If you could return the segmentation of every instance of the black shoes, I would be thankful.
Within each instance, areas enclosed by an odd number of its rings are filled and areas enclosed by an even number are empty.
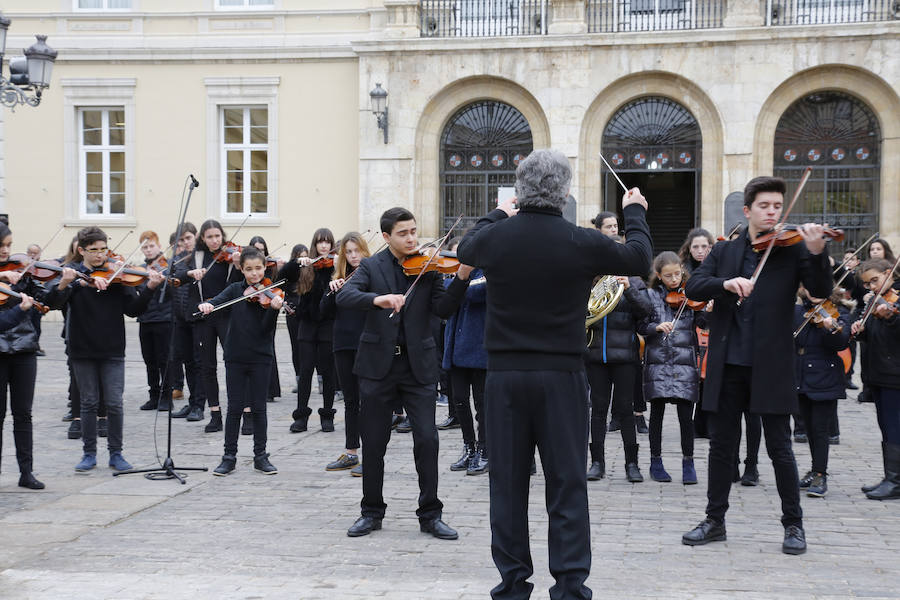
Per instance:
[[[853,390],[859,390],[859,386],[858,386],[849,379],[847,379],[846,385],[846,389]]]
[[[68,439],[80,439],[82,436],[82,425],[80,419],[76,419],[71,421],[68,429],[67,434]]]
[[[807,488],[807,497],[824,497],[827,493],[827,475],[820,473],[816,473]]]
[[[884,468],[885,472],[884,479],[876,488],[866,493],[867,498],[875,500],[881,500],[900,499],[900,445],[885,443],[883,445]]]
[[[882,480],[874,484],[869,485],[865,485],[861,487],[861,491],[865,493],[871,492],[878,488],[882,484],[884,480]],[[887,469],[885,443],[883,441],[881,444],[882,448],[882,452],[884,464],[884,469],[886,473]]]
[[[470,461],[475,452],[474,444],[466,443],[464,446],[462,453],[457,461],[450,465],[450,471],[463,471],[467,470]]]
[[[454,540],[458,539],[458,535],[457,531],[453,529],[446,524],[441,519],[437,518],[430,521],[420,521],[420,531],[430,534],[439,539],[448,540]]]
[[[799,555],[805,553],[807,548],[804,529],[800,526],[796,525],[786,526],[782,548],[783,553],[793,555]]]
[[[689,546],[704,545],[713,542],[726,540],[726,529],[724,523],[720,523],[710,518],[706,518],[701,522],[692,530],[682,536],[682,543]]]
[[[350,537],[359,537],[367,535],[376,530],[380,530],[382,527],[382,520],[369,517],[362,516],[348,529],[347,534]]]
[[[19,487],[35,490],[40,490],[45,488],[44,484],[35,478],[31,472],[22,472],[18,484]]]
[[[620,429],[620,424],[617,418],[616,417],[612,417],[608,425],[608,427],[607,431],[610,432],[619,431]]]
[[[302,417],[294,420],[290,427],[290,433],[299,433],[307,431],[307,427],[308,417]]]
[[[446,419],[437,425],[437,429],[442,430],[447,430],[461,427],[461,424],[455,416],[448,416]]]
[[[587,472],[587,481],[595,481],[603,479],[605,476],[605,466],[603,462],[599,461],[593,461],[590,467]]]
[[[802,431],[795,430],[793,435],[793,439],[794,443],[803,444],[808,443],[808,437],[806,433]]]
[[[488,471],[488,461],[485,455],[486,451],[484,443],[479,442],[476,446],[474,454],[470,458],[466,471],[466,475],[480,475]]]
[[[643,482],[644,479],[636,462],[630,462],[625,464],[626,477],[627,481],[633,483]]]
[[[180,409],[172,413],[172,418],[185,418],[189,416],[192,411],[191,405],[187,404]],[[194,420],[198,420],[202,419],[202,413],[199,419]]]
[[[756,463],[745,463],[744,473],[740,481],[741,485],[744,486],[750,487],[759,485],[759,475]]]
[[[799,480],[798,486],[800,489],[804,489],[809,488],[810,484],[815,476],[814,472],[810,470]]]
[[[62,418],[63,423],[64,422],[68,422],[72,421],[75,417],[72,411],[70,409]]]
[[[144,411],[155,410],[158,408],[158,401],[155,399],[151,399],[146,402],[140,406],[140,410]]]
[[[241,435],[253,435],[254,429],[252,413],[244,412],[243,411],[242,416]]]
[[[643,415],[636,415],[634,416],[637,433],[644,434],[649,434],[649,429],[647,423]]]
[[[396,428],[404,419],[403,415],[395,414],[392,415],[391,428],[392,430]]]
[[[204,431],[207,433],[211,433],[221,431],[223,430],[221,411],[210,411],[211,414],[209,423],[205,426]]]
[[[351,469],[351,476],[356,477],[363,477],[363,465],[364,464],[360,463],[358,465]]]
[[[255,456],[254,461],[254,470],[266,475],[273,475],[278,473],[277,468],[268,460],[269,454],[265,453]]]
[[[338,471],[351,469],[359,464],[359,460],[357,455],[352,455],[342,454],[337,460],[326,465],[325,471]]]
[[[412,430],[412,426],[410,421],[408,417],[405,417],[396,427],[396,431],[399,433],[410,433]]]
[[[335,432],[334,423],[334,416],[336,413],[335,409],[328,410],[324,409],[319,409],[319,413],[321,425],[321,430],[324,432]]]
[[[204,410],[199,407],[192,407],[194,408],[189,408],[189,412],[186,416],[186,420],[191,422],[202,421],[204,418]],[[172,415],[175,418],[177,413]]]
[[[213,470],[213,475],[223,477],[229,475],[235,470],[236,464],[236,456],[227,454],[222,457],[221,463]]]

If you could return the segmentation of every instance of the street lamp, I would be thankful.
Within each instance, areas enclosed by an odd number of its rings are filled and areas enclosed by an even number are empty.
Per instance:
[[[382,88],[380,83],[376,83],[376,87],[370,92],[370,104],[372,112],[376,116],[378,128],[383,130],[384,134],[384,143],[388,144],[388,113],[387,102],[388,92]]]
[[[31,46],[24,50],[24,57],[14,57],[9,60],[10,75],[8,80],[2,76],[2,66],[3,58],[6,52],[6,42],[10,19],[0,15],[0,103],[13,109],[20,104],[26,104],[30,106],[38,106],[44,89],[49,87],[53,64],[59,52],[46,45],[47,35],[36,34],[37,41]],[[30,97],[25,92],[34,92]]]

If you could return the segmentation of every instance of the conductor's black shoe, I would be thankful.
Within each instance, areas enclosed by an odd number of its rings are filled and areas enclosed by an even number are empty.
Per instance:
[[[429,521],[420,521],[420,529],[422,532],[429,533],[439,539],[450,540],[454,540],[458,539],[458,532],[450,527],[439,518]]]
[[[273,475],[278,473],[277,468],[268,460],[269,454],[265,453],[254,457],[254,470],[255,470],[266,475]]]
[[[459,420],[454,416],[448,416],[446,419],[437,425],[437,429],[442,430],[447,430],[461,427]]]
[[[211,433],[221,431],[223,430],[223,424],[222,422],[221,411],[210,411],[210,420],[205,427],[204,430],[207,433]]]
[[[144,411],[155,410],[158,408],[158,401],[154,399],[151,399],[146,402],[140,406],[140,410]]]
[[[364,516],[357,519],[355,523],[348,529],[347,534],[350,537],[358,537],[367,535],[376,530],[380,530],[382,527],[382,520]]]
[[[180,409],[172,413],[172,418],[186,418],[190,413],[192,409],[190,405],[186,404]]]
[[[301,418],[295,419],[290,428],[290,433],[299,433],[307,431],[307,427],[308,417]]]
[[[108,418],[98,418],[97,423],[97,436],[103,438],[108,437]]]
[[[396,431],[399,433],[410,433],[412,430],[412,426],[408,417],[405,417],[396,427]]]
[[[82,426],[80,418],[75,420],[71,421],[67,434],[68,439],[80,439],[82,436]]]
[[[805,539],[805,533],[802,527],[797,525],[786,526],[782,550],[784,554],[798,555],[806,552],[807,546]]]
[[[637,433],[644,434],[649,434],[649,429],[647,423],[643,415],[635,415],[635,422]]]
[[[193,422],[202,421],[204,418],[204,410],[199,407],[194,407],[189,409],[189,412],[186,416],[186,420]]]
[[[40,490],[45,488],[44,484],[35,478],[31,472],[21,473],[18,485],[20,487],[35,490]]]
[[[236,464],[236,456],[227,454],[222,457],[221,463],[213,470],[213,475],[223,477],[229,475],[235,470]]]
[[[712,542],[726,540],[726,531],[724,523],[720,523],[710,518],[706,518],[692,530],[682,536],[682,543],[689,546],[702,545]]]

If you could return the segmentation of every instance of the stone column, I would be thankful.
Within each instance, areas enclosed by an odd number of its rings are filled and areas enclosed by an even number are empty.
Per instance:
[[[726,5],[726,12],[723,21],[723,26],[727,28],[750,27],[760,27],[765,25],[765,12],[767,0],[727,0]]]
[[[420,4],[419,0],[384,0],[384,5],[387,12],[387,22],[385,30],[385,36],[389,38],[416,38],[420,36]]]
[[[551,18],[549,22],[548,31],[549,34],[579,34],[587,32],[586,9],[586,0],[550,0],[551,8]]]

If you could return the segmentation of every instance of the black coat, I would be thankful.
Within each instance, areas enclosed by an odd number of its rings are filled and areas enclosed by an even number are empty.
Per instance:
[[[404,293],[407,289],[396,289],[394,270],[395,257],[388,251],[383,251],[362,261],[352,279],[348,280],[337,294],[337,306],[367,311],[365,326],[361,335],[353,372],[358,376],[369,379],[382,379],[387,375],[394,360],[401,319],[390,317],[392,311],[374,306],[373,301],[378,295]],[[434,271],[423,275],[407,298],[402,317],[407,355],[415,380],[424,386],[436,383],[439,377],[437,345],[433,333],[436,318],[448,318],[459,308],[469,283],[456,279],[445,289],[441,275]],[[406,282],[406,288],[415,278],[409,277]]]
[[[312,287],[304,294],[295,296],[295,315],[298,325],[298,340],[311,342],[318,341],[328,342],[332,341],[334,325],[334,313],[324,314],[320,312],[320,304],[329,287],[334,271],[333,267],[315,269],[311,266],[301,267],[294,261],[284,265],[278,275],[279,279],[283,278],[289,281],[297,281],[302,268],[314,269],[314,277]]]
[[[900,328],[900,316],[894,315],[887,319],[882,319],[872,315],[866,321],[864,329],[858,334],[857,339],[866,343],[866,352],[861,353],[863,371],[866,375],[865,382],[870,385],[892,389],[900,389]]]
[[[635,363],[639,361],[639,344],[636,332],[639,323],[648,318],[653,313],[643,280],[638,277],[630,277],[628,287],[614,309],[606,316],[588,327],[588,345],[585,361],[591,363]]]
[[[10,328],[0,332],[0,353],[5,354],[32,353],[39,349],[39,337],[34,325],[31,311],[38,310],[33,308],[28,313],[28,318],[20,320],[7,314],[7,318],[12,320],[13,324]],[[21,279],[16,285],[12,286],[13,290],[30,296],[40,302],[44,301],[47,293],[45,288],[27,276]],[[0,307],[0,313],[14,310],[18,313],[25,314],[19,307],[19,299],[12,298]]]
[[[811,399],[824,401],[845,398],[846,381],[843,362],[836,352],[847,348],[850,335],[850,325],[846,309],[839,308],[841,332],[832,333],[810,322],[803,328],[795,339],[796,356],[795,363],[797,392],[805,395]],[[794,321],[795,330],[800,327],[804,320],[804,313],[812,306],[807,303],[795,306]]]
[[[690,308],[685,308],[675,325],[675,330],[666,337],[655,329],[660,323],[674,321],[676,311],[664,301],[666,292],[657,287],[647,292],[653,310],[651,316],[641,323],[638,330],[646,340],[644,356],[643,385],[644,397],[648,399],[677,399],[698,402],[699,372],[696,353],[695,314]]]
[[[809,253],[804,243],[793,246],[774,248],[754,288],[754,311],[753,366],[749,411],[761,414],[796,414],[799,409],[794,378],[793,316],[797,290],[801,281],[812,296],[829,297],[833,284],[831,270],[826,251],[816,256]],[[723,288],[724,282],[740,274],[746,241],[746,231],[733,241],[718,242],[686,283],[686,293],[689,298],[703,301],[714,300],[714,307],[708,318],[710,334],[706,378],[703,389],[703,410],[718,412],[728,339],[734,320],[737,296]]]
[[[206,250],[196,250],[191,257],[185,259],[175,266],[175,270],[172,276],[181,281],[181,287],[186,287],[185,308],[184,313],[187,321],[196,321],[202,317],[194,315],[200,303],[207,301],[220,293],[230,284],[244,279],[237,264],[214,262],[214,254]],[[188,276],[186,272],[202,267],[208,268],[206,274],[199,282]]]

